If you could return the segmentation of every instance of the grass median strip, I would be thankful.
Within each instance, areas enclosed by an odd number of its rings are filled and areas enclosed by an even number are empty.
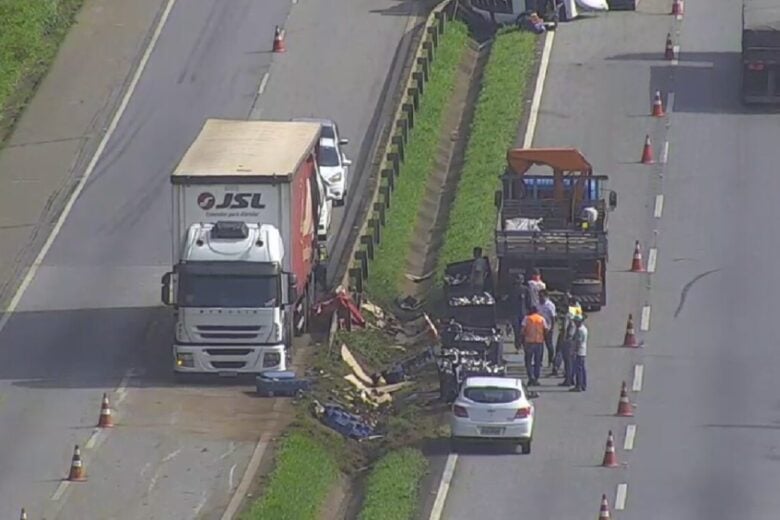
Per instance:
[[[73,22],[84,0],[0,0],[0,131],[0,144],[5,140],[19,114],[33,94],[35,86],[46,73],[56,55],[59,45]]]
[[[455,85],[458,67],[468,44],[468,30],[465,24],[458,22],[449,23],[433,60],[430,80],[426,86],[406,152],[406,159],[402,166],[395,190],[392,196],[390,211],[382,239],[370,268],[370,276],[368,280],[368,291],[377,302],[387,304],[392,301],[402,280],[420,206],[423,199],[428,178],[433,170],[443,117]]]
[[[333,454],[329,453],[322,444],[303,432],[293,431],[283,440],[279,450],[275,468],[261,498],[240,518],[244,520],[316,520],[319,516],[319,510],[331,487],[338,478],[338,468]]]
[[[427,468],[427,460],[418,449],[404,448],[390,453],[379,460],[369,476],[362,508],[357,520],[412,520],[416,513],[419,483]]]
[[[492,243],[496,219],[493,194],[498,187],[498,176],[504,170],[507,150],[514,145],[518,127],[523,113],[523,95],[534,70],[536,35],[514,29],[504,29],[497,34],[484,74],[466,150],[464,164],[454,201],[450,211],[448,224],[438,262],[438,281],[445,266],[449,263],[467,259],[471,257],[473,247],[480,246],[488,250]]]

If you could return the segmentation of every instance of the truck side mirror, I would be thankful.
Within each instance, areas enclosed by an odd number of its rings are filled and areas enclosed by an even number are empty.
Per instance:
[[[346,158],[347,157],[343,157],[342,162],[344,166],[348,166],[352,165],[352,161],[351,160]]]
[[[502,195],[503,195],[501,190],[496,190],[494,194],[494,204],[497,209],[500,209],[502,201]]]
[[[617,193],[614,191],[610,191],[609,196],[609,206],[610,210],[615,210],[617,206]]]
[[[172,272],[168,272],[163,275],[161,279],[161,300],[164,305],[168,306],[172,305],[171,297],[172,295]]]
[[[348,145],[349,144],[349,140],[345,138],[341,138],[339,141],[339,145],[342,146]]]

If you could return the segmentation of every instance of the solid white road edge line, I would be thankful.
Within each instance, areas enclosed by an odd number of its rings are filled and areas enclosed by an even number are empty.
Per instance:
[[[221,520],[232,520],[239,508],[251,484],[258,469],[263,456],[271,439],[270,433],[264,433],[259,441],[256,445],[243,476],[225,511],[221,517]]]
[[[648,331],[650,326],[650,321],[651,309],[650,305],[645,305],[642,310],[640,326],[640,331]]]
[[[676,67],[679,63],[679,59],[680,47],[679,45],[674,45],[673,48],[673,53],[674,59],[671,60],[671,65]]]
[[[630,424],[626,426],[626,430],[624,444],[624,450],[628,451],[632,450],[634,445],[637,427],[635,424]]]
[[[28,269],[21,283],[0,320],[0,332],[5,327],[18,306],[24,294],[34,278],[45,257],[62,228],[74,205],[94,171],[97,164],[104,152],[108,142],[114,133],[132,97],[174,5],[177,0],[169,0],[137,67],[132,79],[112,120],[82,176],[77,183],[76,187],[69,198],[53,229],[32,264]]]
[[[641,392],[643,385],[643,378],[644,366],[641,364],[636,364],[634,368],[634,374],[632,388],[633,392]]]
[[[549,64],[552,47],[555,36],[555,32],[546,32],[544,45],[530,110],[529,117],[523,142],[523,147],[529,149],[532,145],[538,118],[543,90]],[[458,459],[457,454],[449,454],[446,462],[429,520],[440,520],[443,511],[450,485]]]
[[[660,194],[656,196],[654,210],[654,218],[661,218],[663,210],[664,200],[664,195]]]
[[[654,273],[656,269],[657,257],[657,248],[653,247],[654,248],[650,248],[648,256],[648,267],[647,269],[649,273]]]
[[[626,503],[628,483],[622,483],[617,486],[615,502],[615,510],[624,510]]]
[[[523,142],[523,148],[530,148],[532,145],[535,133],[544,85],[548,69],[552,46],[555,36],[555,32],[547,32],[541,59],[540,66],[535,87],[527,126]]]
[[[70,482],[66,480],[62,480],[64,481],[61,481],[55,492],[51,498],[52,501],[58,501],[62,496],[66,490]]]

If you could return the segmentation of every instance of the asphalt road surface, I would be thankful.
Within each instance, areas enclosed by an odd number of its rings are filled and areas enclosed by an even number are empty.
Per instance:
[[[207,117],[247,118],[255,105],[273,107],[261,116],[283,119],[303,115],[327,115],[337,120],[351,141],[352,156],[361,154],[399,41],[408,30],[409,8],[381,0],[324,2],[186,0],[176,3],[126,110],[103,155],[11,319],[0,334],[0,516],[13,518],[23,505],[32,517],[127,519],[219,517],[241,477],[262,425],[279,418],[273,400],[258,400],[244,394],[248,387],[173,387],[170,382],[171,319],[159,306],[159,278],[171,263],[169,173]],[[92,437],[101,395],[121,387],[112,394],[120,427]],[[62,486],[74,446],[82,444],[89,482]],[[270,54],[274,25],[284,25],[287,18],[286,55]],[[257,96],[264,74],[271,73],[264,92]]]
[[[619,196],[618,210],[610,216],[609,307],[590,317],[589,386],[585,394],[571,394],[556,386],[560,379],[543,378],[532,455],[513,455],[481,447],[459,456],[443,517],[450,520],[478,518],[596,518],[602,493],[607,495],[615,519],[777,519],[780,503],[777,485],[780,480],[780,401],[777,396],[776,368],[780,359],[775,326],[777,234],[775,230],[775,199],[780,183],[777,173],[780,151],[776,145],[780,115],[744,110],[738,98],[741,3],[721,0],[687,3],[683,20],[668,16],[669,2],[642,2],[638,13],[612,13],[561,25],[555,41],[534,146],[578,146],[599,173],[608,173]],[[641,240],[647,267],[651,248],[658,248],[654,274],[629,274],[633,240]],[[635,418],[615,418],[621,380],[628,382],[631,400],[637,404]],[[632,311],[644,348],[621,349],[627,314]],[[654,90],[663,90],[671,113],[667,119],[647,118]],[[620,469],[600,468],[609,429],[614,431]],[[652,137],[656,161],[667,156],[667,164],[637,165],[646,133]],[[681,48],[679,63],[662,60],[666,33],[671,31]],[[645,305],[651,313],[641,320]]]

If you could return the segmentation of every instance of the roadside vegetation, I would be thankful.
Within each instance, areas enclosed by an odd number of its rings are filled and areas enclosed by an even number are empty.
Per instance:
[[[334,458],[334,454],[325,449],[323,445],[301,432],[293,431],[284,438],[278,451],[276,465],[262,499],[252,505],[250,509],[242,516],[242,520],[317,520],[319,516],[319,508],[327,495],[333,482],[338,478],[338,467]]]
[[[468,43],[468,28],[463,22],[453,21],[447,25],[445,36],[436,51],[436,58],[433,62],[430,79],[426,87],[406,151],[406,157],[397,180],[388,217],[388,225],[384,228],[382,239],[370,267],[370,276],[367,281],[367,291],[377,302],[386,305],[392,302],[402,281],[407,258],[413,238],[413,234],[428,179],[433,170],[444,114],[456,83],[457,70]]]
[[[6,140],[16,120],[34,93],[35,89],[48,70],[55,57],[60,44],[75,18],[84,0],[0,0],[0,145]]]
[[[514,145],[519,124],[523,115],[523,99],[528,83],[532,78],[535,60],[534,49],[538,37],[530,32],[520,31],[514,28],[507,28],[498,32],[485,70],[466,149],[464,163],[454,200],[450,210],[448,223],[438,261],[437,278],[439,283],[445,266],[449,263],[465,260],[471,257],[473,247],[480,246],[487,251],[492,249],[496,215],[494,203],[494,192],[499,187],[498,177],[505,168],[507,150]]]
[[[414,517],[417,507],[419,483],[427,467],[427,460],[418,449],[405,448],[392,452],[380,459],[369,476],[366,492],[361,511],[358,520],[408,520]]]

